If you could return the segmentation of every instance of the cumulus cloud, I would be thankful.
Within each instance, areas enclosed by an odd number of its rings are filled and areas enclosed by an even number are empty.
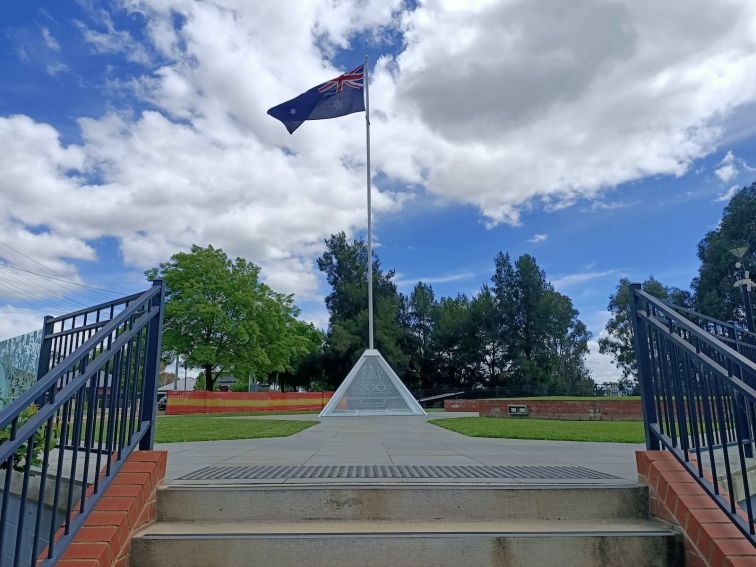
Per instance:
[[[735,157],[732,151],[728,151],[726,155],[719,164],[719,166],[715,171],[716,176],[724,183],[728,182],[735,178],[738,174],[738,169]]]
[[[735,108],[756,98],[756,5],[748,0],[718,3],[672,0],[668,2],[576,0],[568,5],[556,0],[534,3],[523,0],[469,2],[430,0],[410,9],[399,0],[277,2],[157,0],[122,0],[118,9],[138,11],[146,23],[142,43],[116,25],[106,11],[92,10],[92,21],[78,24],[84,38],[96,51],[125,53],[132,60],[153,65],[121,85],[151,109],[140,113],[116,106],[106,115],[80,119],[81,143],[64,144],[55,128],[27,116],[0,116],[0,231],[24,232],[25,248],[64,269],[70,259],[93,259],[92,241],[105,236],[116,238],[126,265],[141,270],[192,244],[213,244],[259,262],[272,285],[308,298],[318,298],[319,281],[313,262],[328,234],[342,229],[351,233],[365,226],[363,116],[309,123],[291,137],[265,110],[340,72],[329,59],[336,50],[351,47],[357,34],[378,43],[393,33],[403,38],[397,52],[379,59],[371,83],[374,169],[394,187],[421,187],[439,200],[473,204],[490,224],[519,224],[523,208],[541,206],[551,211],[586,198],[599,201],[605,189],[650,175],[683,175],[696,159],[714,150],[725,118]],[[374,194],[376,215],[398,210],[407,196],[378,185]]]
[[[600,2],[593,0],[533,2],[519,1],[459,4],[440,0],[426,3],[403,18],[406,49],[393,60],[386,60],[374,91],[378,107],[386,112],[386,129],[394,141],[389,163],[380,163],[389,173],[422,180],[432,192],[478,206],[491,223],[519,223],[519,212],[528,202],[571,203],[581,197],[594,197],[607,187],[651,175],[683,175],[693,160],[712,151],[720,134],[720,119],[734,108],[756,97],[756,82],[750,72],[756,69],[755,4],[746,1],[715,5],[698,1],[694,11],[689,2]]]

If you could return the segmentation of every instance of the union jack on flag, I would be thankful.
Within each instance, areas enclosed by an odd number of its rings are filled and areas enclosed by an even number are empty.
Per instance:
[[[314,87],[297,97],[269,109],[267,113],[283,123],[289,132],[293,133],[304,121],[334,118],[365,110],[363,93],[365,77],[365,65],[363,64],[350,71]]]
[[[336,78],[320,85],[318,89],[321,94],[336,89],[336,92],[342,92],[344,86],[355,89],[362,89],[364,82],[364,63],[358,67],[347,73],[343,74]]]

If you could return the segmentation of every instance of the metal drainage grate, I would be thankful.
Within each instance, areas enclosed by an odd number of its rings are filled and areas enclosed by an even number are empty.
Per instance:
[[[613,479],[618,477],[582,467],[560,466],[495,466],[403,465],[348,465],[288,466],[258,465],[256,466],[214,466],[206,467],[179,478],[178,480],[253,480],[265,479],[274,480],[297,479],[529,479],[562,480],[574,479],[587,480]]]

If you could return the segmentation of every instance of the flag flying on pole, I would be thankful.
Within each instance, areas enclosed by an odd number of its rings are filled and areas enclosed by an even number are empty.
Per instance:
[[[295,98],[271,108],[266,112],[271,116],[282,122],[291,135],[305,120],[317,120],[334,118],[365,110],[363,94],[364,84],[364,63],[351,71],[315,87],[309,90]]]

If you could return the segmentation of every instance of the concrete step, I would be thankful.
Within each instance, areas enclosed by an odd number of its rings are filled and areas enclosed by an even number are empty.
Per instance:
[[[552,565],[590,567],[669,567],[683,564],[679,537],[663,524],[647,520],[600,521],[532,520],[470,521],[330,521],[275,522],[166,522],[150,526],[133,540],[131,550],[131,565],[142,567],[214,567],[220,565],[253,565],[257,567],[299,565],[311,567],[361,566],[424,567],[505,567]]]
[[[629,485],[611,486],[534,486],[460,485],[456,483],[447,485],[298,485],[194,486],[190,487],[172,486],[160,489],[158,493],[158,522],[198,522],[295,521],[318,520],[357,521],[376,520],[421,521],[438,520],[471,521],[506,520],[554,520],[591,521],[621,519],[642,519],[647,516],[648,494],[646,487]]]

